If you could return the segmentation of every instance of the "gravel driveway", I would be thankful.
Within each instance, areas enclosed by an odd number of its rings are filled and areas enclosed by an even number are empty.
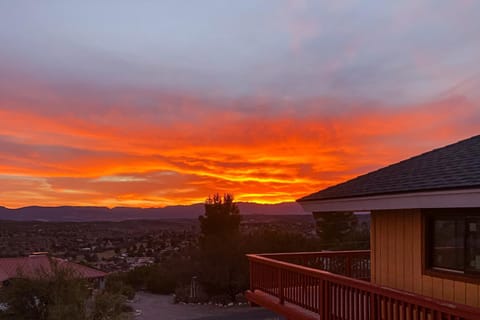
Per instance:
[[[245,319],[252,320],[283,320],[284,318],[278,316],[262,308],[245,306],[225,307],[219,307],[208,305],[172,304],[172,296],[156,295],[144,292],[138,292],[132,304],[133,309],[139,310],[142,314],[132,317],[136,320],[227,320],[241,320]]]

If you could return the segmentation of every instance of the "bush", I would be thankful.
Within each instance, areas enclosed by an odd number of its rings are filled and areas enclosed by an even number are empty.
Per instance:
[[[120,274],[114,274],[116,275],[111,275],[107,278],[106,282],[105,291],[114,294],[119,294],[125,296],[127,299],[132,300],[135,296],[135,289],[131,286],[126,283],[124,279],[124,276]]]
[[[182,285],[189,282],[192,276],[195,275],[196,267],[192,260],[179,257],[174,257],[162,264],[158,264],[147,266],[139,267],[127,272],[110,276],[107,282],[106,288],[108,291],[121,293],[132,299],[134,295],[134,290],[146,290],[153,293],[160,294],[169,294],[174,293],[177,286]]]
[[[120,319],[125,309],[125,297],[119,294],[113,294],[106,291],[95,296],[94,305],[91,317],[91,320],[115,320]]]

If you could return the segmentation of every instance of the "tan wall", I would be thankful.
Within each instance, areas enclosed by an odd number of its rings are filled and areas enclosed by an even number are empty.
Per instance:
[[[396,210],[394,211],[378,211],[372,212],[371,219],[372,282],[379,284],[436,298],[480,307],[480,285],[422,275],[422,216],[420,210]]]

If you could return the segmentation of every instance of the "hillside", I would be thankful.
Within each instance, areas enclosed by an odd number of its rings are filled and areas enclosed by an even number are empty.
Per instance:
[[[135,208],[119,207],[110,209],[106,207],[77,207],[73,206],[47,207],[32,206],[16,209],[9,209],[4,207],[0,207],[0,220],[27,221],[81,222],[88,221],[112,221],[135,220],[152,220],[182,218],[196,218],[203,213],[203,204],[195,204],[186,206],[170,206],[162,208]],[[306,214],[298,204],[294,202],[269,205],[265,204],[247,203],[239,202],[239,207],[242,215],[289,215]]]

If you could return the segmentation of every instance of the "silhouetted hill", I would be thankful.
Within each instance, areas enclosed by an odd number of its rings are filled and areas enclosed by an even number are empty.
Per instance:
[[[98,207],[78,207],[72,206],[50,207],[31,206],[17,209],[9,209],[4,207],[0,207],[0,220],[29,221],[56,221],[60,222],[65,221],[107,221],[171,219],[180,218],[196,218],[203,213],[203,204],[195,204],[186,206],[170,206],[162,208],[141,208],[119,207],[114,208]],[[250,215],[254,214],[263,215],[287,215],[306,214],[298,204],[294,202],[269,205],[252,203],[238,203],[242,215]]]

